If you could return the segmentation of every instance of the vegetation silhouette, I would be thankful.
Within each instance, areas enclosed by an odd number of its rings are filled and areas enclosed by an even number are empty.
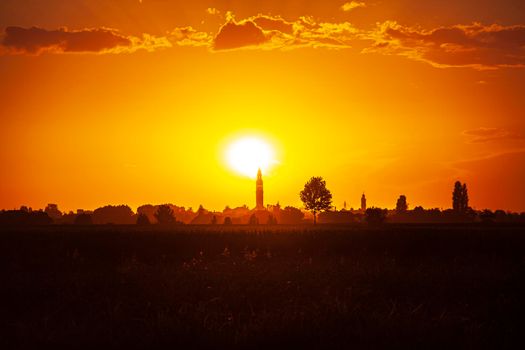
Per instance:
[[[81,348],[105,347],[131,349],[147,347],[250,349],[263,348],[347,348],[349,343],[358,348],[432,349],[453,348],[514,348],[523,341],[525,302],[523,297],[525,268],[523,224],[477,226],[420,224],[368,226],[333,225],[268,227],[224,226],[209,227],[175,226],[169,231],[154,225],[148,227],[124,226],[116,228],[102,225],[89,227],[53,226],[0,231],[0,248],[2,285],[0,338],[4,349],[55,347],[59,344],[79,344]]]
[[[332,195],[330,191],[326,188],[326,184],[325,180],[321,177],[312,177],[305,185],[303,190],[300,193],[300,198],[304,204],[306,210],[312,211],[314,226],[317,222],[317,213],[323,211],[327,210],[331,208],[332,199]]]
[[[378,225],[384,223],[386,220],[387,215],[388,211],[384,209],[373,207],[372,208],[368,208],[365,213],[365,219],[368,224],[373,225]]]
[[[459,214],[466,214],[469,208],[469,200],[467,188],[467,184],[463,184],[459,181],[456,181],[454,187],[452,198],[452,206],[454,211]]]
[[[249,221],[249,225],[259,225],[259,221],[257,217],[254,212],[254,214],[251,215]]]
[[[129,206],[125,205],[113,206],[109,205],[99,208],[95,209],[92,214],[92,219],[94,224],[120,224],[124,225],[128,224],[132,224],[136,222],[136,219],[132,210]]]
[[[288,206],[287,206],[282,210],[280,212],[280,222],[283,224],[292,224],[296,225],[302,223],[305,215],[304,214],[300,209],[294,207]]]
[[[53,221],[48,214],[42,211],[31,211],[26,208],[21,208],[21,210],[0,211],[0,225],[7,226],[37,226],[48,225],[52,223]]]
[[[44,210],[44,211],[51,219],[56,220],[60,219],[63,215],[63,213],[58,209],[58,205],[56,204],[48,204]]]
[[[396,206],[396,212],[400,214],[405,213],[408,209],[407,199],[405,195],[400,195],[400,196],[397,201]]]
[[[93,222],[91,214],[87,214],[83,213],[81,214],[80,214],[75,218],[74,223],[76,225],[93,225]]]
[[[174,213],[172,209],[169,205],[160,205],[155,213],[155,219],[156,217],[158,223],[163,225],[168,224],[174,224],[176,220],[175,219]]]
[[[145,214],[139,214],[137,217],[137,219],[136,224],[140,226],[147,226],[151,224],[151,223],[147,215]]]
[[[227,206],[221,211],[209,210],[200,205],[197,211],[172,204],[155,205],[149,204],[138,206],[136,214],[128,205],[109,205],[97,208],[93,211],[78,209],[76,213],[60,211],[57,204],[48,204],[44,210],[34,210],[26,206],[21,206],[19,210],[0,210],[0,225],[5,226],[71,225],[105,225],[109,224],[120,225],[136,224],[140,226],[154,223],[171,224],[214,225],[218,224],[245,225],[265,224],[270,225],[296,225],[312,223],[335,224],[353,224],[387,222],[395,224],[400,223],[475,223],[490,224],[520,222],[525,221],[525,213],[514,213],[501,210],[474,210],[469,205],[467,185],[458,181],[454,184],[452,194],[452,209],[424,208],[418,205],[409,211],[406,195],[399,195],[394,209],[382,209],[382,214],[361,210],[347,209],[345,205],[341,211],[331,207],[331,193],[327,189],[324,181],[321,177],[310,179],[300,194],[300,198],[312,201],[314,206],[319,205],[315,210],[305,203],[304,209],[287,206],[282,208],[280,204],[268,205],[264,208],[250,208],[245,205],[233,208]],[[366,208],[366,199],[363,194],[361,206]],[[312,200],[317,196],[318,200]]]
[[[270,214],[267,221],[267,225],[277,225],[278,223],[276,218],[271,214]]]

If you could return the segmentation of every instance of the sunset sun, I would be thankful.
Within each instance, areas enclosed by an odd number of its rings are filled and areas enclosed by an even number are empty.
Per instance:
[[[258,137],[250,137],[239,138],[228,145],[225,155],[226,161],[229,167],[236,172],[243,175],[254,178],[256,175],[259,168],[265,173],[270,167],[276,163],[275,154],[274,150],[270,143],[263,139]]]

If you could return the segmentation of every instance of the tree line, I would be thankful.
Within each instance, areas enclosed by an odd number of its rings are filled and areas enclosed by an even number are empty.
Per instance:
[[[264,210],[251,209],[246,206],[234,208],[226,207],[221,212],[208,210],[201,206],[196,210],[171,204],[153,205],[149,204],[138,207],[136,214],[128,205],[106,206],[91,211],[61,212],[56,204],[50,204],[43,210],[34,210],[24,206],[17,210],[0,210],[0,225],[49,225],[53,224],[100,225],[109,224],[146,226],[154,224],[167,225],[180,225],[184,224],[201,225],[264,225],[318,223],[357,223],[380,224],[386,222],[400,223],[404,222],[425,223],[454,222],[525,222],[525,213],[518,214],[500,210],[492,211],[487,209],[480,211],[473,210],[469,205],[469,199],[467,185],[458,181],[454,185],[452,193],[452,208],[444,210],[436,209],[425,209],[420,206],[410,209],[406,195],[400,195],[393,210],[374,207],[364,210],[335,210],[332,205],[332,195],[322,177],[313,177],[306,182],[299,196],[304,205],[304,210],[290,206],[282,208],[279,203],[267,206]]]

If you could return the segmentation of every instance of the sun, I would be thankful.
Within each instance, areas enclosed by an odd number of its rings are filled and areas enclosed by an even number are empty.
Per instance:
[[[259,167],[265,174],[269,169],[270,167],[276,163],[275,154],[274,150],[269,142],[259,137],[246,136],[234,141],[226,148],[225,157],[229,167],[238,173],[252,178],[256,177]]]

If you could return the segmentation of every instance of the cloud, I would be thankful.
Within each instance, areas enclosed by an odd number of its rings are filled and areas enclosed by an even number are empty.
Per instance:
[[[363,52],[375,52],[384,54],[401,55],[413,59],[427,62],[436,67],[469,67],[477,69],[495,69],[503,67],[525,67],[525,25],[502,26],[495,24],[486,26],[478,23],[467,25],[458,25],[427,30],[403,26],[394,21],[388,21],[378,25],[377,29],[366,35],[375,42],[373,46]]]
[[[301,17],[295,21],[288,21],[279,16],[259,15],[236,21],[232,14],[228,13],[226,22],[220,29],[213,41],[213,49],[217,51],[245,48],[267,49],[279,49],[284,50],[305,47],[342,49],[350,47],[350,41],[356,39],[358,30],[348,22],[338,23],[317,23],[312,17]]]
[[[348,12],[358,8],[362,8],[366,7],[366,4],[363,2],[353,1],[349,1],[351,2],[347,2],[342,5],[341,8],[343,11]]]
[[[514,139],[523,139],[523,136],[520,135],[501,128],[491,128],[481,127],[476,129],[466,130],[461,133],[467,137],[467,142],[472,144],[477,143],[485,143],[497,140]]]
[[[469,25],[457,25],[426,30],[419,28],[403,26],[394,21],[389,21],[379,24],[372,30],[359,29],[348,22],[321,22],[311,17],[300,17],[294,20],[285,19],[280,16],[260,14],[239,20],[230,12],[224,14],[225,21],[216,34],[200,31],[191,27],[178,27],[162,36],[155,36],[145,33],[138,36],[125,35],[114,29],[98,28],[71,30],[65,28],[50,30],[36,27],[28,28],[12,26],[6,28],[0,47],[0,54],[80,53],[130,53],[139,50],[153,51],[177,46],[204,47],[214,51],[245,49],[274,50],[289,50],[307,47],[329,49],[347,49],[357,42],[366,46],[362,53],[376,53],[388,55],[400,55],[411,59],[428,63],[436,67],[468,67],[476,69],[498,69],[504,67],[525,67],[525,25],[510,26],[473,24]],[[361,6],[362,2],[351,1],[345,4],[347,8]],[[218,13],[213,9],[209,8],[207,13]]]
[[[221,27],[214,40],[213,47],[216,50],[226,50],[259,45],[269,41],[270,39],[259,26],[257,26],[254,22],[249,20],[240,22],[230,20]]]
[[[192,46],[197,47],[202,46],[207,47],[211,46],[213,39],[211,35],[205,32],[200,32],[191,27],[180,27],[182,28],[177,28],[170,32],[168,36],[169,41],[180,46]]]
[[[210,15],[216,15],[220,14],[220,11],[218,9],[214,8],[210,8],[212,7],[208,8],[207,8],[206,12]]]
[[[36,27],[26,28],[12,26],[6,28],[2,44],[5,51],[16,54],[32,54],[37,55],[45,52],[56,53],[109,53],[132,52],[139,49],[152,50],[163,47],[169,47],[172,45],[164,38],[160,38],[145,34],[141,37],[125,36],[113,29],[103,28],[76,30],[70,30],[63,28],[56,30],[48,30]]]
[[[294,23],[286,21],[282,17],[278,16],[269,16],[260,14],[256,16],[249,19],[262,29],[266,31],[278,31],[287,34],[292,35],[294,31]]]

